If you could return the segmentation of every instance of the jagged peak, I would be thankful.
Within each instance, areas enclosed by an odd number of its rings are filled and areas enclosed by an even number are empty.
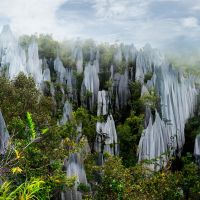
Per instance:
[[[12,35],[12,32],[10,26],[11,25],[4,25],[2,29],[2,33],[11,33]]]
[[[4,25],[0,34],[0,47],[3,48],[8,48],[9,46],[16,45],[18,44],[16,39],[9,25]]]

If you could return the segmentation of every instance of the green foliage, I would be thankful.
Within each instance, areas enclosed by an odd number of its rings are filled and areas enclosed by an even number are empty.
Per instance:
[[[123,197],[124,185],[122,183],[118,182],[114,179],[113,179],[111,183],[111,190],[119,195],[117,195],[118,197],[116,198],[120,200],[124,198],[121,197]]]
[[[52,100],[48,97],[42,95],[35,86],[33,79],[22,74],[20,74],[13,82],[9,81],[5,78],[1,77],[0,80],[0,100],[2,112],[6,120],[11,137],[7,153],[4,157],[1,156],[0,172],[5,171],[5,173],[1,174],[1,180],[12,182],[11,186],[12,192],[19,186],[32,178],[44,180],[45,184],[45,188],[42,193],[45,197],[52,196],[59,191],[69,187],[73,186],[75,178],[67,178],[64,171],[62,171],[63,161],[70,153],[78,151],[82,148],[84,141],[82,138],[79,143],[75,142],[76,124],[72,123],[69,123],[64,126],[55,125],[57,120],[52,114]]]
[[[189,119],[185,129],[186,143],[183,152],[185,156],[181,159],[183,166],[177,171],[171,168],[172,159],[165,168],[158,172],[153,172],[147,169],[147,164],[155,163],[156,159],[145,161],[141,164],[137,164],[137,146],[143,129],[144,113],[145,106],[149,107],[153,110],[158,107],[159,98],[154,89],[141,97],[141,83],[133,81],[129,81],[130,97],[128,107],[122,112],[112,112],[116,117],[117,130],[120,147],[120,157],[113,157],[107,153],[103,154],[105,163],[103,166],[97,166],[98,154],[94,152],[94,146],[96,135],[96,121],[104,121],[103,116],[97,117],[95,110],[95,114],[80,106],[81,102],[80,92],[83,79],[83,74],[73,73],[76,80],[76,87],[72,93],[77,94],[77,102],[72,102],[75,108],[73,114],[72,119],[64,125],[57,125],[57,121],[61,118],[64,98],[62,91],[68,92],[68,88],[62,84],[55,83],[55,103],[50,94],[50,85],[47,81],[44,96],[35,85],[33,78],[20,74],[15,80],[10,81],[3,77],[0,77],[0,104],[11,138],[6,155],[0,155],[1,160],[0,165],[0,172],[1,178],[4,183],[0,186],[0,199],[10,200],[11,199],[54,199],[62,191],[70,189],[74,186],[77,176],[66,177],[66,172],[63,171],[63,161],[72,153],[77,152],[81,152],[87,174],[87,178],[90,183],[93,192],[90,192],[90,186],[80,183],[77,189],[83,193],[83,199],[118,200],[165,199],[200,199],[200,182],[199,167],[195,164],[193,156],[186,153],[189,152],[193,153],[194,141],[196,136],[200,131],[200,122],[199,117],[194,117]],[[54,40],[51,35],[34,35],[20,37],[20,43],[27,52],[29,44],[34,40],[38,42],[40,58],[46,58],[49,63],[53,82],[56,80],[56,75],[53,69],[53,61],[58,55],[66,67],[74,68],[75,64],[72,55],[72,46],[70,41],[59,42]],[[126,63],[123,57],[123,61],[119,63],[113,61],[113,57],[119,45],[115,44],[111,45],[104,43],[98,45],[92,40],[87,40],[80,43],[83,50],[84,60],[84,65],[90,61],[90,53],[98,47],[100,55],[100,70],[99,74],[100,82],[100,88],[105,89],[111,92],[112,88],[112,80],[110,80],[110,67],[113,63],[117,72],[123,74],[125,69],[131,66],[134,74],[135,63]],[[87,139],[88,139],[92,152],[87,156],[83,149]],[[82,127],[82,136],[77,142],[77,137],[79,133],[76,128],[81,125]],[[152,73],[147,73],[144,78],[145,83],[152,78]],[[6,74],[8,65],[2,66],[2,74]],[[92,94],[87,91],[84,98],[90,98]],[[195,73],[197,69],[192,69],[187,73]]]
[[[141,165],[137,165],[132,168],[125,168],[122,164],[121,159],[116,157],[110,157],[102,168],[103,172],[102,182],[100,184],[98,194],[96,199],[122,199],[129,200],[134,199],[138,200],[143,199],[174,199],[182,199],[183,195],[181,191],[182,175],[179,173],[172,173],[169,171],[154,172],[150,172]]]
[[[27,114],[27,118],[28,126],[30,130],[30,134],[31,140],[34,140],[36,137],[35,125],[32,119],[32,117],[30,113],[28,111]]]
[[[199,116],[195,116],[191,118],[190,118],[186,124],[185,127],[185,141],[186,141],[184,146],[183,153],[186,154],[188,152],[193,153],[194,148],[194,144],[196,136],[200,133],[200,120]]]
[[[64,171],[62,171],[63,161],[65,157],[69,156],[69,154],[76,151],[83,146],[83,139],[78,144],[73,140],[72,133],[73,129],[63,126],[55,126],[48,129],[42,134],[36,132],[30,113],[26,115],[28,117],[27,124],[29,128],[24,130],[24,135],[28,137],[22,139],[13,137],[6,155],[0,167],[0,171],[7,169],[5,174],[0,178],[7,180],[15,181],[16,188],[21,183],[27,180],[31,180],[32,177],[39,178],[45,181],[45,188],[48,189],[48,196],[53,196],[54,192],[58,190],[62,190],[67,187],[68,188],[73,186],[75,179],[75,177],[67,178]],[[29,133],[31,129],[31,141],[29,135]]]
[[[81,122],[82,124],[82,134],[86,136],[87,136],[87,138],[91,148],[93,148],[93,146],[96,136],[96,122],[102,118],[93,115],[89,113],[89,111],[82,107],[79,107],[73,114],[74,118],[76,121],[76,122],[78,126]]]
[[[130,195],[125,192],[129,189],[130,189],[131,180],[130,171],[123,166],[121,162],[121,159],[117,157],[109,157],[104,166],[103,165],[101,170],[105,173],[103,173],[102,180],[100,184],[98,189],[98,193],[96,199],[107,200],[107,199],[114,200],[119,199],[124,199],[125,196]]]
[[[82,46],[83,52],[84,62],[85,62],[84,64],[88,63],[90,60],[90,56],[91,50],[95,50],[95,48],[96,44],[95,44],[94,40],[90,39],[86,39],[88,40],[82,41]]]
[[[113,84],[111,80],[109,80],[105,82],[105,87],[109,92],[111,89]]]
[[[153,89],[149,91],[149,93],[144,94],[140,99],[140,100],[142,104],[143,105],[149,107],[153,109],[156,109],[158,105],[159,101],[159,97],[157,95],[154,89]]]
[[[142,114],[138,116],[133,112],[132,112],[130,116],[125,120],[124,124],[121,124],[117,126],[117,130],[119,138],[120,144],[120,156],[122,156],[124,164],[127,166],[133,165],[133,164],[137,162],[137,154],[136,156],[137,150],[137,145],[139,142],[143,128],[143,123],[144,117]]]
[[[115,50],[115,49],[114,45],[111,45],[111,46],[107,43],[102,43],[97,47],[99,47],[100,59],[100,67],[104,72],[108,71],[112,63],[113,57]]]
[[[27,112],[31,113],[33,119],[39,127],[46,126],[53,122],[55,123],[52,117],[52,108],[53,102],[51,98],[49,97],[42,96],[37,88],[36,88],[34,80],[30,77],[27,77],[23,74],[19,74],[16,80],[10,81],[3,77],[0,77],[0,101],[1,109],[5,119],[9,132],[14,134],[17,133],[20,138],[22,133],[21,129],[24,128],[23,120],[25,121]],[[40,95],[41,97],[40,100],[38,98]]]
[[[129,104],[132,110],[136,112],[137,115],[141,114],[141,113],[143,109],[142,102],[140,101],[141,93],[141,87],[142,87],[140,82],[135,82],[131,81],[130,83],[129,81],[129,85],[131,97],[129,101]]]
[[[144,79],[144,83],[147,83],[148,80],[151,80],[153,74],[151,73],[153,72],[148,72],[147,74],[146,72]]]
[[[38,45],[39,55],[41,59],[45,58],[48,60],[53,60],[58,56],[59,56],[65,66],[69,66],[73,67],[75,65],[73,61],[72,62],[71,53],[72,53],[70,48],[69,47],[69,41],[66,41],[62,43],[60,43],[52,38],[52,35],[45,34],[41,34],[39,35],[35,34],[30,36],[26,35],[20,37],[20,43],[25,50],[27,51],[28,47],[32,41],[36,41]]]
[[[26,200],[37,199],[41,199],[46,200],[44,199],[49,199],[48,192],[48,190],[43,186],[45,186],[45,182],[43,180],[34,178],[29,181],[26,181],[20,185],[16,187],[13,186],[12,183],[8,182],[4,182],[2,186],[1,184],[0,191],[0,200]],[[45,193],[45,197],[44,195]]]
[[[78,190],[82,192],[85,192],[86,193],[90,191],[90,187],[87,185],[83,183],[80,183],[78,186]]]
[[[57,41],[53,40],[52,36],[50,35],[45,35],[41,34],[37,37],[37,41],[39,49],[39,54],[41,58],[47,58],[45,59],[54,58],[52,59],[56,58],[58,52],[59,44]]]
[[[94,154],[89,154],[86,158],[84,162],[84,164],[87,176],[87,180],[91,183],[92,183],[93,188],[94,186],[93,182],[97,177],[96,178],[97,173],[96,172],[98,167],[96,166],[96,162],[98,158],[98,154],[96,153],[92,153]]]
[[[184,163],[183,169],[181,170],[182,176],[182,186],[184,194],[185,194],[186,198],[191,199],[192,199],[196,200],[200,198],[200,179],[199,168],[194,162],[192,155],[189,153],[187,153],[186,156],[185,156],[181,158],[183,163]]]
[[[124,74],[125,70],[127,66],[126,62],[124,61],[120,62],[122,63],[117,63],[117,72],[120,74]]]

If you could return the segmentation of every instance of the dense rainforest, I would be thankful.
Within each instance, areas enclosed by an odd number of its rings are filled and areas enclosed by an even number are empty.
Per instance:
[[[161,200],[190,199],[200,199],[200,181],[199,166],[200,147],[199,86],[199,78],[193,70],[184,71],[179,68],[174,68],[161,53],[147,45],[139,51],[132,45],[102,43],[97,45],[93,40],[56,42],[50,35],[21,36],[18,41],[14,36],[9,27],[5,26],[0,36],[0,59],[1,63],[0,94],[0,195],[0,200],[22,200],[37,199],[74,200],[87,199],[112,200],[157,199]]]

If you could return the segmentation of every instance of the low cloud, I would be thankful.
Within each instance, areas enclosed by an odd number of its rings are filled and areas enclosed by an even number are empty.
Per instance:
[[[101,41],[113,42],[117,40],[127,43],[134,43],[137,47],[141,47],[146,43],[150,43],[154,46],[163,49],[167,48],[174,45],[181,43],[187,42],[184,47],[188,48],[188,41],[195,45],[199,43],[200,28],[199,24],[200,16],[199,12],[200,6],[200,2],[197,0],[192,1],[172,0],[100,0],[39,0],[0,0],[0,26],[9,23],[17,34],[23,34],[46,33],[53,34],[54,37],[60,40],[67,38],[74,38],[79,37],[84,39],[87,38],[93,38],[94,40]],[[187,40],[183,40],[180,38],[187,38]]]
[[[194,17],[187,17],[189,18],[184,18],[182,21],[184,27],[191,28],[195,28],[199,26],[198,19]]]

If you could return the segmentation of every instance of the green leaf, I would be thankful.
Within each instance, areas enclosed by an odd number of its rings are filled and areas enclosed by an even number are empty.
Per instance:
[[[30,135],[32,140],[36,138],[35,124],[34,123],[32,119],[31,113],[27,112],[27,118],[28,124],[30,131]]]
[[[47,128],[43,129],[41,131],[42,134],[45,134],[50,130]]]

